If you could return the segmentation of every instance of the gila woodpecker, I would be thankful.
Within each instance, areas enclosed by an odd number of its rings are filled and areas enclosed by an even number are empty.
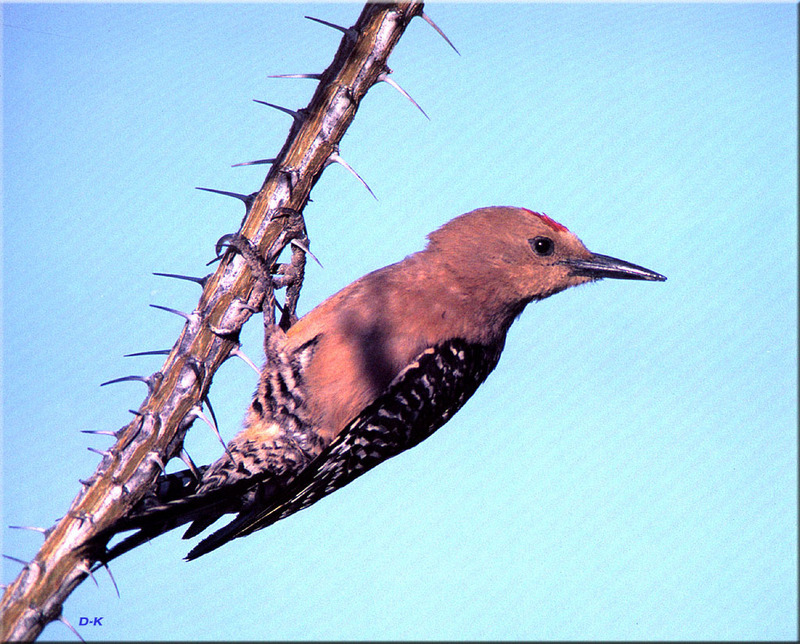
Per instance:
[[[317,501],[383,461],[419,443],[444,424],[462,406],[497,364],[510,326],[530,301],[540,300],[572,286],[606,278],[664,281],[666,277],[639,266],[590,251],[565,227],[542,214],[514,207],[487,207],[459,216],[429,235],[427,247],[401,261],[365,275],[320,304],[285,332],[275,326],[264,339],[267,359],[241,431],[230,441],[226,454],[202,470],[200,481],[183,473],[161,476],[153,493],[139,503],[121,526],[140,530],[107,552],[109,559],[150,538],[183,524],[190,523],[184,539],[199,534],[226,513],[238,516],[199,543],[186,558],[195,559],[235,538],[255,532]]]

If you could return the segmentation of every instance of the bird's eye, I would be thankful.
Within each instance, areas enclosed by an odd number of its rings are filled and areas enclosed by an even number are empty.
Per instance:
[[[554,243],[552,239],[543,236],[539,236],[529,240],[529,243],[534,252],[538,255],[543,256],[547,256],[552,254],[554,250]]]

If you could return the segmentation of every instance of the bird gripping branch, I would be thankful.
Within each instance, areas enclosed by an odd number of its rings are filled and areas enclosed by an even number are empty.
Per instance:
[[[458,410],[497,365],[510,326],[528,304],[574,286],[606,278],[664,281],[666,277],[642,267],[590,251],[567,228],[544,215],[523,208],[488,207],[457,217],[429,235],[427,247],[399,262],[367,274],[317,306],[284,333],[279,327],[269,328],[265,339],[266,362],[241,432],[231,440],[224,455],[203,470],[199,482],[183,473],[162,476],[155,492],[139,503],[120,528],[140,530],[99,558],[106,561],[155,536],[180,525],[190,523],[185,539],[201,533],[224,514],[236,513],[235,519],[200,542],[186,557],[191,560],[237,537],[247,535],[314,503],[376,465],[426,439]]]

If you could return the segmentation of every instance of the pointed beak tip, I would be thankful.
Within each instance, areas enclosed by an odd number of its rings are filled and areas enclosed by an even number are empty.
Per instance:
[[[667,281],[667,277],[661,274],[654,271],[648,270],[650,269],[641,268],[641,271],[636,271],[637,275],[628,276],[634,279],[638,279],[646,281],[664,282]]]
[[[608,278],[665,282],[667,277],[649,269],[609,256],[598,254],[592,254],[591,258],[567,260],[567,264],[572,268],[573,274],[585,276],[595,279]]]

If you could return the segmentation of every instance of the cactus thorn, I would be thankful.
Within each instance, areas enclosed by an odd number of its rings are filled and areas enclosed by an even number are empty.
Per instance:
[[[271,103],[263,101],[257,99],[253,99],[253,101],[273,108],[283,112],[287,114],[291,115],[296,122],[301,122],[305,119],[301,112],[293,110]]]
[[[360,181],[360,182],[377,201],[378,199],[372,190],[359,174],[335,151],[328,156],[327,164],[333,163],[337,163],[346,169],[356,178]]]
[[[376,78],[380,82],[384,82],[393,87],[412,103],[428,120],[431,120],[427,114],[415,100],[395,81],[388,75],[392,72],[384,71]]]
[[[444,33],[427,14],[421,11],[420,15],[430,26],[434,28],[437,32],[452,48],[459,56],[461,54],[458,50]]]
[[[192,276],[187,276],[185,275],[168,273],[154,272],[153,275],[183,280],[190,281],[198,284],[204,287],[209,277],[208,275],[204,277],[200,278]]]
[[[317,18],[310,16],[304,16],[305,18],[310,20],[338,30],[345,34],[349,39],[354,40],[358,37],[358,31],[351,27],[349,28],[345,27]]]

